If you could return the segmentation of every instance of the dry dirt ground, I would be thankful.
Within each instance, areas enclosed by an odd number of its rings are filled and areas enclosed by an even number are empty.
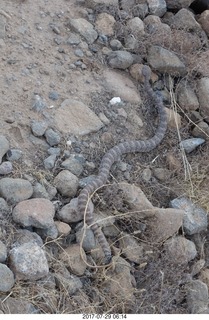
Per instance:
[[[0,133],[7,137],[11,146],[21,149],[24,153],[24,161],[15,167],[12,177],[22,177],[24,173],[33,172],[44,174],[43,160],[47,155],[31,143],[29,137],[31,131],[30,124],[32,119],[43,120],[42,116],[31,109],[34,94],[38,94],[45,99],[48,106],[53,104],[55,108],[65,99],[71,98],[83,101],[93,109],[96,114],[105,110],[109,101],[112,97],[103,86],[103,73],[108,67],[98,52],[86,61],[87,69],[83,70],[71,70],[68,65],[79,59],[74,55],[74,49],[70,46],[65,45],[62,52],[58,49],[62,47],[56,44],[55,39],[58,35],[52,30],[55,25],[60,31],[60,35],[66,37],[69,31],[66,27],[66,23],[69,17],[79,18],[82,14],[82,7],[74,0],[69,1],[61,0],[28,0],[23,2],[16,0],[1,0],[0,9],[7,13],[6,22],[6,36],[3,45],[0,41],[0,86],[1,90],[0,99]],[[170,200],[177,196],[186,194],[205,209],[209,208],[207,193],[208,177],[208,150],[207,143],[189,155],[187,160],[192,169],[188,180],[188,172],[183,163],[183,156],[178,146],[178,136],[176,128],[169,129],[163,142],[158,148],[148,154],[127,155],[126,162],[131,166],[129,181],[140,186],[154,206],[168,207]],[[136,272],[139,305],[132,305],[128,308],[122,304],[114,305],[104,296],[97,297],[103,292],[99,290],[102,280],[101,274],[91,276],[93,285],[89,286],[87,278],[85,286],[86,293],[77,301],[72,299],[72,312],[122,312],[126,311],[138,313],[180,313],[187,312],[184,297],[184,291],[181,287],[181,282],[187,270],[182,265],[178,270],[170,264],[159,248],[154,248],[156,253],[146,272],[138,270]],[[137,110],[144,122],[143,130],[137,133],[131,118],[126,126],[120,121],[114,118],[108,129],[110,139],[103,139],[104,131],[81,138],[89,144],[79,143],[75,147],[80,147],[82,152],[89,161],[93,160],[97,167],[104,152],[120,140],[122,135],[124,139],[146,138],[154,133],[156,113],[150,108],[142,87],[137,84],[144,102],[138,111],[136,104],[128,104],[124,106],[125,110]],[[173,154],[179,162],[174,166],[171,178],[162,182],[154,178],[148,181],[143,178],[144,169],[152,169],[156,167],[162,167],[167,168],[167,154]],[[24,282],[15,287],[13,297],[21,297],[32,301],[33,291],[33,286],[26,290]],[[187,118],[182,115],[181,139],[190,137],[191,125]],[[135,218],[121,221],[119,225],[121,229],[130,233],[134,232]],[[104,203],[108,203],[110,209],[117,207],[114,196],[110,190],[103,191]],[[120,181],[124,179],[123,173],[114,166],[111,181]],[[59,93],[59,99],[53,102],[47,97],[52,89]],[[60,308],[58,312],[66,312],[64,292],[60,300]],[[53,308],[48,308],[42,304],[42,312],[56,312]],[[63,136],[63,148],[69,137]],[[34,298],[33,303],[39,306],[38,299]],[[50,119],[50,109],[47,110]],[[162,282],[162,272],[164,277]]]

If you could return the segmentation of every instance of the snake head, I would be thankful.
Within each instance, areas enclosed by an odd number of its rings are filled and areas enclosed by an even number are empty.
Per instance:
[[[142,67],[142,73],[143,75],[146,79],[150,79],[151,75],[151,70],[149,66],[145,65]]]

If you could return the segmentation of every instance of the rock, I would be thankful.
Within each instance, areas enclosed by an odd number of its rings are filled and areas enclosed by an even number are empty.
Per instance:
[[[114,264],[114,270],[111,269],[107,270],[107,274],[105,278],[104,277],[103,285],[107,291],[110,298],[125,299],[123,302],[128,301],[133,301],[134,297],[134,293],[133,280],[132,276],[130,272],[131,268],[130,264],[124,259],[120,257],[116,258],[116,257],[113,258]]]
[[[145,168],[142,172],[142,179],[146,182],[150,181],[150,180],[152,176],[152,170],[151,172],[150,168]]]
[[[22,157],[23,153],[21,150],[17,149],[9,149],[6,155],[7,160],[10,161],[17,161]]]
[[[206,284],[199,280],[193,280],[186,285],[187,293],[187,297],[186,297],[188,309],[191,314],[198,314],[204,311],[208,308],[208,289]]]
[[[161,37],[163,36],[166,38],[167,35],[170,35],[172,37],[171,27],[166,24],[161,22],[161,20],[158,16],[152,15],[148,15],[143,21],[146,26],[146,28],[149,34],[152,34],[156,36],[160,35]]]
[[[118,189],[123,191],[123,198],[128,205],[131,211],[136,211],[140,219],[151,217],[156,214],[154,208],[140,188],[134,185],[131,185],[127,183],[121,183],[118,185]]]
[[[142,20],[138,17],[135,17],[127,21],[127,30],[136,38],[138,38],[144,35],[145,33],[144,28],[144,24]]]
[[[192,138],[184,140],[179,143],[180,147],[182,147],[185,151],[186,153],[190,153],[196,149],[197,147],[205,142],[205,140],[201,138]]]
[[[4,161],[4,162],[0,164],[0,175],[5,175],[11,173],[13,170],[13,166],[11,162],[9,161]]]
[[[54,146],[60,143],[61,139],[60,134],[54,131],[54,130],[50,128],[46,130],[44,134],[46,138],[46,139],[50,146]]]
[[[80,244],[84,250],[88,252],[95,248],[96,248],[96,243],[93,231],[90,229],[86,229],[84,232],[83,228],[81,229],[79,229],[76,233],[76,242]]]
[[[154,176],[159,180],[162,181],[168,181],[170,179],[171,173],[168,169],[164,168],[154,168],[153,171]]]
[[[39,137],[43,136],[46,130],[47,130],[48,124],[47,122],[43,121],[39,121],[33,120],[31,123],[31,128],[32,132],[35,136]]]
[[[43,241],[39,235],[35,232],[30,232],[29,230],[25,229],[20,229],[16,231],[14,235],[14,245],[15,247],[23,245],[23,244],[31,242],[34,243],[40,247],[44,246],[43,245]]]
[[[13,272],[4,264],[0,263],[0,276],[1,280],[0,285],[0,292],[5,292],[5,293],[11,290],[15,283],[14,276]]]
[[[200,272],[203,268],[205,264],[205,260],[203,259],[199,259],[201,260],[196,261],[193,265],[191,269],[191,273],[192,277],[193,277],[198,274],[200,273]]]
[[[55,177],[54,182],[55,186],[62,196],[70,197],[74,197],[77,191],[78,187],[78,179],[74,174],[67,170],[63,170]]]
[[[70,202],[61,208],[62,209],[57,212],[59,219],[67,223],[72,223],[81,221],[83,218],[83,212],[80,212],[78,209],[78,198],[73,198]],[[93,204],[91,200],[90,203],[91,209],[93,212]]]
[[[197,94],[200,106],[200,112],[202,116],[203,116],[206,121],[209,120],[209,108],[208,104],[209,98],[209,78],[207,77],[202,77],[197,83]]]
[[[58,231],[58,236],[62,236],[60,235],[66,236],[70,233],[71,229],[71,227],[66,223],[59,221],[55,221],[55,224]]]
[[[198,24],[199,22],[201,26],[203,30],[204,30],[208,37],[209,37],[209,10],[205,10],[200,16],[199,20],[198,18]]]
[[[194,0],[174,0],[176,1],[170,0],[166,0],[167,8],[170,9],[175,9],[188,8],[190,5]]]
[[[96,9],[98,5],[99,6],[102,5],[110,6],[114,6],[118,7],[118,0],[86,0],[85,2],[85,6],[89,8]]]
[[[42,112],[47,106],[46,104],[41,97],[37,94],[35,94],[33,98],[32,106],[32,110],[34,110],[36,112]]]
[[[198,121],[198,125],[197,123],[192,131],[192,135],[195,137],[201,138],[206,140],[207,138],[208,140],[209,134],[209,126],[206,122],[202,121],[200,121],[199,123]]]
[[[51,200],[55,197],[57,193],[57,189],[53,186],[48,183],[46,183],[45,186],[47,192],[49,197],[49,200]]]
[[[57,157],[56,154],[53,154],[51,155],[45,159],[44,160],[44,166],[46,170],[50,170],[54,168]]]
[[[39,313],[39,310],[35,308],[32,304],[22,299],[18,299],[10,297],[9,296],[6,300],[5,298],[3,302],[0,301],[0,307],[4,312],[6,314],[35,314]]]
[[[180,209],[184,211],[183,225],[184,231],[185,233],[190,235],[201,232],[202,231],[207,229],[207,212],[206,212],[201,208],[196,205],[190,200],[184,197],[180,197],[182,198],[177,198],[172,200],[170,203],[173,208],[175,208]]]
[[[151,15],[155,15],[161,17],[166,13],[166,9],[167,9],[166,5],[166,1],[164,0],[147,0],[149,11]]]
[[[148,233],[151,234],[150,239],[150,241],[158,242],[162,242],[164,241],[175,234],[179,229],[182,226],[183,222],[184,211],[182,210],[166,208],[167,209],[154,208],[153,210],[154,216],[150,221],[147,227]]]
[[[70,19],[68,23],[68,24],[72,30],[78,33],[86,40],[88,44],[91,44],[97,39],[98,35],[94,28],[92,24],[86,20],[82,18],[77,18],[79,19]]]
[[[1,135],[0,136],[0,164],[2,161],[2,159],[4,155],[8,152],[9,148],[9,143],[5,136]]]
[[[36,182],[33,187],[33,191],[32,198],[43,198],[51,200],[49,198],[49,195],[44,185],[40,183]]]
[[[63,167],[63,168],[68,170],[74,174],[78,177],[80,176],[83,171],[83,166],[81,162],[78,157],[75,156],[77,155],[71,155],[70,157],[61,163],[61,167]]]
[[[13,219],[16,222],[25,227],[32,226],[37,228],[46,229],[51,227],[54,226],[54,222],[53,218],[55,214],[55,210],[54,206],[50,200],[41,198],[35,198],[37,199],[32,199],[19,202],[14,208],[12,213]]]
[[[49,145],[46,141],[34,136],[35,135],[30,135],[29,137],[29,141],[33,144],[38,148],[44,151],[48,151],[46,150],[49,149],[50,146]]]
[[[10,250],[9,256],[10,266],[18,280],[27,280],[34,281],[42,278],[48,275],[49,271],[48,263],[46,258],[45,253],[37,244],[30,242],[23,244]]]
[[[177,112],[172,109],[170,109],[166,107],[165,106],[165,110],[167,114],[168,124],[169,127],[172,128],[176,128],[178,126],[179,129],[181,126],[181,117]]]
[[[10,203],[13,204],[28,199],[32,196],[33,192],[33,188],[30,182],[26,180],[18,178],[17,179],[9,178],[2,178],[0,181],[0,195]]]
[[[182,109],[185,110],[190,110],[188,111],[197,110],[199,107],[199,103],[196,95],[194,91],[191,87],[187,82],[181,82],[177,90],[177,101]]]
[[[199,277],[199,279],[207,285],[207,286],[209,290],[209,270],[208,268],[204,268],[206,269],[201,270]]]
[[[40,235],[41,238],[46,239],[46,238],[53,239],[57,239],[58,237],[58,230],[55,223],[54,224],[54,225],[50,227],[42,229],[36,228],[36,232]]]
[[[67,44],[72,45],[78,45],[81,41],[80,36],[76,34],[71,32],[70,34],[69,32],[69,37],[66,41]]]
[[[121,253],[129,260],[132,262],[139,264],[141,261],[143,256],[144,250],[142,245],[139,245],[138,241],[135,238],[128,234],[124,233],[123,232],[120,236],[119,241],[119,246],[122,251]]]
[[[62,267],[61,270],[61,271],[55,273],[55,280],[59,290],[67,292],[70,296],[75,294],[77,290],[81,289],[83,286],[83,285],[80,279],[76,276],[71,274],[67,269]],[[60,271],[60,268],[59,269]]]
[[[121,50],[116,50],[118,51],[113,51],[109,53],[107,59],[110,66],[110,67],[115,68],[122,69],[126,69],[129,67],[130,67],[134,60],[132,56],[129,52]]]
[[[61,107],[56,110],[54,114],[55,123],[58,130],[66,134],[79,135],[85,135],[94,132],[96,132],[101,129],[104,125],[92,110],[86,105],[79,101],[74,100],[70,99],[66,99],[61,105]]]
[[[188,240],[182,236],[177,236],[175,237],[167,240],[164,244],[164,248],[165,248],[167,253],[172,261],[172,263],[179,264],[186,264],[197,256],[197,252],[194,244],[192,241]]]
[[[49,155],[53,155],[60,156],[61,150],[59,147],[52,147],[47,150],[47,151]]]
[[[84,251],[80,246],[79,244],[73,244],[68,247],[60,254],[59,259],[64,263],[67,268],[70,268],[71,272],[76,275],[82,276],[83,275],[85,271],[87,266],[85,262],[86,260],[86,256]]]
[[[51,100],[55,101],[59,99],[59,95],[56,91],[52,91],[48,93],[50,94],[48,96]]]
[[[141,83],[145,82],[144,81],[144,78],[142,74],[142,72],[143,64],[135,63],[137,64],[133,64],[130,68],[129,71],[131,75],[133,78]]]
[[[159,46],[151,46],[148,53],[147,60],[151,67],[155,70],[163,73],[167,73],[173,76],[182,76],[186,74],[186,68],[183,62],[181,62],[179,58],[172,52]]]
[[[10,209],[6,201],[2,198],[0,198],[0,218],[3,214],[8,213],[10,212]]]
[[[181,29],[189,31],[197,32],[201,30],[201,26],[200,25],[195,19],[194,14],[190,11],[184,8],[180,10],[170,19],[170,23],[169,24],[175,29]]]
[[[105,89],[111,92],[113,96],[119,97],[125,101],[129,101],[129,102],[141,104],[141,98],[139,93],[136,87],[132,81],[125,76],[112,70],[108,70],[103,73],[105,81],[104,83]]]
[[[0,243],[0,263],[5,262],[7,257],[7,248],[3,242],[1,240]]]
[[[113,51],[120,50],[122,47],[122,43],[117,39],[112,39],[110,42],[110,46]]]
[[[100,35],[101,34],[108,36],[113,36],[114,34],[114,28],[115,20],[113,16],[104,12],[105,13],[100,13],[97,17],[95,25],[96,29]]]

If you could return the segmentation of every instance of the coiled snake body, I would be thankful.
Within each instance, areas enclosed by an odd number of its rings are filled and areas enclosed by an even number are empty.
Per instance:
[[[128,153],[143,152],[147,152],[155,148],[162,140],[165,134],[167,127],[167,119],[166,112],[163,105],[162,98],[153,91],[149,82],[151,73],[149,66],[143,66],[142,73],[144,77],[144,87],[147,93],[152,99],[158,111],[159,120],[158,127],[154,136],[149,139],[144,141],[140,140],[128,141],[120,143],[112,148],[106,153],[102,159],[100,166],[98,175],[88,184],[84,188],[81,192],[78,198],[78,207],[81,212],[85,213],[86,221],[87,225],[91,226],[91,228],[101,247],[105,255],[105,260],[107,263],[111,261],[112,256],[110,247],[101,229],[96,222],[94,224],[94,217],[92,212],[89,206],[89,199],[94,192],[105,184],[108,178],[111,167],[113,163],[119,159],[121,155]]]

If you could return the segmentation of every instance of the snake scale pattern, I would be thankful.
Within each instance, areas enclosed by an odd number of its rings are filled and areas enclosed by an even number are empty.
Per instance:
[[[116,145],[107,152],[102,159],[100,166],[98,175],[88,184],[84,188],[81,192],[78,198],[78,209],[85,214],[86,224],[90,226],[102,249],[104,253],[105,257],[105,263],[109,263],[111,261],[112,257],[110,246],[107,240],[98,224],[94,222],[94,217],[93,213],[90,209],[89,200],[93,193],[99,188],[103,186],[106,182],[108,178],[111,167],[115,161],[118,161],[123,154],[139,152],[148,152],[158,146],[164,137],[167,127],[167,117],[165,109],[163,105],[162,99],[159,95],[154,92],[150,84],[151,71],[148,66],[143,66],[142,71],[144,78],[144,88],[147,94],[152,100],[153,103],[157,109],[159,119],[158,126],[156,130],[155,135],[151,138],[145,141],[141,140],[136,140],[123,142]]]

